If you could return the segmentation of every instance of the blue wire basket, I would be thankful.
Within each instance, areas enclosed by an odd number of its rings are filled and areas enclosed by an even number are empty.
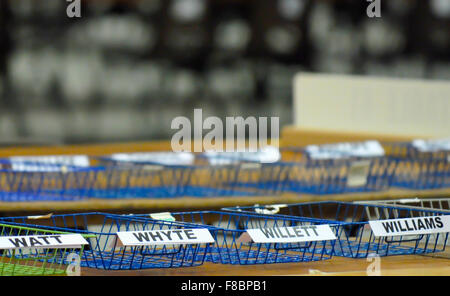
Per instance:
[[[12,163],[10,160],[4,159],[0,161],[0,201],[69,201],[85,199],[89,196],[89,184],[95,183],[99,169],[95,168],[56,164],[35,162],[30,162]]]
[[[260,180],[266,178],[272,178],[283,171],[281,167],[268,165],[261,167],[254,164],[235,164],[214,166],[201,164],[183,165],[168,165],[155,162],[117,161],[104,157],[99,159],[91,158],[98,162],[93,166],[81,166],[41,162],[37,160],[16,162],[14,164],[9,160],[0,160],[0,201],[70,201],[91,198],[170,198],[187,196],[198,197],[237,196],[247,196],[275,194],[281,188],[282,182],[274,182],[270,184],[261,184]]]
[[[181,165],[160,163],[155,160],[142,160],[138,161],[135,159],[119,160],[104,156],[99,159],[101,165],[112,172],[124,170],[132,172],[129,176],[121,179],[112,179],[108,187],[119,187],[117,181],[124,182],[129,185],[121,188],[129,196],[145,196],[149,189],[155,192],[160,190],[160,197],[177,197],[184,196],[199,197],[272,195],[282,191],[283,182],[279,176],[286,173],[287,169],[283,166],[279,165],[255,163],[232,163],[213,165],[203,162],[200,157],[194,164],[185,164]],[[264,180],[271,180],[265,183]]]
[[[35,246],[28,245],[26,241],[26,236],[33,236],[37,237],[46,236],[72,234],[71,233],[35,228],[25,227],[17,223],[9,222],[7,223],[0,223],[0,237],[16,237],[14,243],[12,238],[8,239],[15,244],[15,248],[10,248],[6,247],[0,249],[0,276],[32,276],[55,275],[66,275],[70,264],[75,265],[80,257],[79,254],[83,252],[84,245],[62,246],[43,246],[38,240]],[[82,235],[85,239],[89,237],[88,235]]]
[[[438,210],[410,208],[395,206],[340,202],[329,201],[331,202],[317,202],[280,205],[255,206],[226,208],[222,210],[243,213],[265,213],[272,216],[281,217],[292,219],[305,217],[310,218],[327,220],[330,222],[346,222],[351,224],[341,226],[341,231],[337,234],[338,239],[335,245],[333,255],[345,257],[358,258],[366,258],[373,253],[382,256],[435,253],[445,251],[446,244],[448,240],[448,233],[426,234],[411,236],[411,235],[376,237],[369,225],[369,220],[380,220],[429,216],[445,215],[450,213]]]
[[[203,263],[208,250],[209,244],[169,244],[161,246],[122,246],[118,244],[116,233],[122,231],[160,230],[177,229],[187,229],[198,228],[199,226],[184,223],[154,220],[134,219],[128,217],[95,212],[89,213],[67,214],[37,217],[9,217],[0,219],[2,222],[29,227],[34,227],[45,230],[52,230],[91,235],[96,236],[87,238],[89,245],[85,246],[81,259],[81,266],[100,269],[113,270],[128,270],[158,268],[169,268],[199,266]]]
[[[339,233],[341,226],[346,223],[330,223],[329,221],[305,218],[301,219],[293,219],[289,217],[276,217],[264,215],[234,212],[216,211],[196,211],[194,212],[184,212],[170,213],[173,218],[177,221],[181,221],[189,224],[193,223],[203,227],[211,227],[210,231],[216,241],[210,248],[206,260],[213,263],[239,265],[267,264],[278,263],[305,262],[317,261],[330,259],[332,256],[335,240],[327,240],[291,243],[257,243],[240,239],[246,235],[246,229],[277,228],[286,227],[329,224],[334,233]],[[140,214],[132,215],[133,218],[150,219],[148,215]]]
[[[304,148],[282,148],[282,160],[290,168],[289,173],[285,179],[283,187],[285,191],[299,193],[322,194],[333,194],[357,192],[366,192],[387,190],[391,185],[396,163],[384,157],[349,157],[318,159],[314,159],[310,157]]]
[[[241,186],[251,186],[263,188],[271,188],[273,193],[289,192],[294,193],[327,194],[358,192],[379,191],[388,189],[391,185],[396,163],[380,154],[373,156],[358,156],[342,153],[329,154],[326,158],[312,158],[307,147],[303,148],[295,147],[285,147],[278,150],[279,156],[275,153],[274,148],[255,152],[237,153],[222,152],[218,153],[202,154],[201,157],[212,163],[231,163],[238,164],[259,165],[261,174],[259,179],[249,182],[240,183]],[[266,163],[260,163],[263,158],[270,160]],[[348,146],[354,143],[343,143]]]
[[[392,185],[397,187],[401,187],[413,189],[434,189],[450,187],[450,150],[421,151],[411,143],[406,142],[402,143],[383,143],[389,157],[397,163]]]

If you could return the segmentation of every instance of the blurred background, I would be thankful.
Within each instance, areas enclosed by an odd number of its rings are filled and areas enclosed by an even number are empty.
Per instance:
[[[450,0],[381,0],[381,18],[370,18],[365,14],[369,2],[361,0],[208,0],[81,0],[81,18],[70,18],[65,14],[68,3],[64,0],[0,0],[0,144],[45,143],[49,144],[169,139],[174,132],[169,126],[175,116],[193,117],[193,108],[202,108],[204,118],[208,116],[280,116],[280,128],[292,122],[292,76],[300,71],[449,80],[450,76]]]

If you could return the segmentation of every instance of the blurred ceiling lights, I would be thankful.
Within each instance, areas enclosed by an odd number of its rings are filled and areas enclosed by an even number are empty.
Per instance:
[[[205,0],[172,0],[171,5],[169,9],[169,13],[174,20],[181,23],[185,23],[199,21],[203,18],[206,12],[206,5]]]
[[[450,0],[430,0],[430,5],[432,13],[436,16],[440,18],[450,18]]]
[[[246,21],[239,19],[234,19],[232,20],[224,21],[219,24],[216,29],[214,36],[214,42],[218,49],[231,51],[235,51],[239,52],[244,51],[247,47],[250,41],[251,35],[251,30],[249,26]]]
[[[265,40],[268,47],[271,51],[277,54],[287,55],[292,54],[298,49],[299,43],[302,37],[301,32],[298,27],[294,26],[286,25],[277,25],[268,29],[265,36]]]
[[[306,0],[278,0],[277,6],[278,8],[279,14],[287,20],[295,21],[300,19],[305,9],[306,4]]]

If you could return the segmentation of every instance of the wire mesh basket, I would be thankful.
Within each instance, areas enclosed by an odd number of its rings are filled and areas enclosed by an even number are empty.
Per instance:
[[[322,146],[309,146],[304,148],[299,148],[287,147],[282,149],[282,161],[290,164],[290,171],[284,183],[284,188],[286,191],[317,194],[333,194],[355,192],[380,191],[390,188],[395,168],[395,162],[379,154],[372,156],[366,156],[362,154],[330,153],[313,153],[309,148],[317,148],[319,152]],[[339,145],[347,144],[351,146],[354,143],[344,143]]]
[[[394,186],[415,189],[432,189],[450,187],[450,146],[446,148],[442,142],[440,146],[438,141],[429,141],[417,140],[412,142],[392,143],[383,143],[387,154],[392,160],[396,162],[396,169],[392,185]],[[436,142],[439,144],[432,144]]]
[[[223,210],[245,213],[262,213],[289,218],[299,218],[304,217],[322,219],[332,222],[346,222],[351,224],[341,227],[342,231],[338,233],[333,255],[356,258],[366,258],[373,253],[382,256],[435,253],[444,251],[448,240],[448,233],[434,233],[415,235],[396,235],[376,236],[368,221],[381,221],[395,219],[438,216],[450,214],[436,209],[423,209],[384,205],[372,204],[337,202],[317,202],[293,204],[227,208]],[[387,223],[394,223],[392,220]]]
[[[438,210],[444,212],[450,212],[450,198],[406,198],[402,199],[379,200],[365,201],[357,201],[354,203],[376,204],[380,204],[398,206],[403,206],[416,208],[423,209],[433,209]]]
[[[178,221],[211,227],[209,229],[215,240],[214,245],[210,247],[206,260],[210,262],[222,264],[244,265],[301,262],[307,262],[324,260],[332,258],[332,251],[335,243],[335,239],[323,239],[314,241],[292,242],[286,242],[281,239],[282,234],[272,242],[258,243],[248,238],[248,229],[260,229],[272,231],[274,229],[283,229],[287,227],[315,227],[321,225],[328,225],[333,233],[338,233],[341,226],[337,223],[329,223],[329,221],[324,221],[313,219],[294,219],[283,217],[271,217],[266,215],[248,214],[244,213],[217,211],[197,211],[195,212],[184,212],[170,213],[170,217]],[[149,215],[131,215],[143,219],[150,219]],[[277,230],[274,230],[274,237],[278,236],[276,235]]]
[[[0,218],[6,223],[13,222],[28,227],[32,226],[57,231],[66,231],[89,235],[88,244],[85,248],[81,260],[81,266],[100,269],[113,270],[128,270],[158,268],[169,268],[198,266],[202,264],[207,253],[209,244],[205,243],[193,244],[172,244],[137,246],[125,246],[118,243],[117,232],[163,230],[174,230],[190,228],[198,228],[198,226],[175,222],[152,220],[139,220],[128,217],[95,212],[91,213],[65,214],[36,217],[27,216]]]
[[[63,235],[67,235],[70,233],[22,226],[14,223],[0,223],[0,276],[34,276],[57,275],[67,275],[69,266],[77,263],[83,255],[84,245],[82,241],[79,246],[65,244],[57,246],[56,243],[62,243]],[[88,238],[88,234],[81,237]]]
[[[0,201],[70,201],[88,198],[91,184],[95,184],[98,179],[98,175],[101,170],[98,168],[84,167],[80,166],[41,162],[27,162],[29,161],[14,162],[4,159],[0,161]]]
[[[400,207],[405,207],[422,210],[423,209],[430,209],[445,213],[450,216],[450,198],[409,198],[405,199],[396,199],[386,200],[358,201],[354,203],[372,204],[381,205],[386,205]],[[437,240],[436,238],[437,243],[441,245],[445,245],[446,241],[446,237],[441,235]],[[446,258],[448,258],[448,253]]]
[[[100,162],[106,169],[113,172],[124,171],[130,175],[121,179],[129,186],[121,188],[131,196],[145,196],[149,190],[157,190],[162,197],[177,197],[181,196],[202,197],[227,196],[246,196],[274,194],[280,192],[283,184],[278,176],[287,170],[283,167],[270,164],[252,163],[230,163],[212,164],[203,162],[201,158],[195,161],[192,157],[190,162],[184,159],[181,163],[176,161],[178,153],[163,152],[165,153],[141,153],[123,154],[101,157]],[[110,187],[120,187],[118,176],[110,178]],[[262,180],[276,180],[273,182],[262,182]],[[167,161],[172,154],[174,159]]]

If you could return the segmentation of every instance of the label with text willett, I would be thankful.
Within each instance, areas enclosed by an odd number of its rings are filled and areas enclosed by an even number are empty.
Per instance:
[[[336,237],[334,233],[331,229],[329,225],[310,225],[306,226],[301,226],[287,227],[273,228],[251,229],[247,229],[247,232],[251,238],[255,243],[291,243],[300,242],[315,241],[332,240],[336,240]]]
[[[413,235],[440,233],[450,232],[450,214],[445,216],[434,216],[411,218],[393,219],[387,220],[369,221],[369,223],[375,236],[390,236]]]
[[[79,248],[83,245],[89,244],[80,234],[53,234],[51,235],[42,235],[20,236],[10,236],[0,237],[0,249],[11,249],[34,248]]]
[[[179,244],[190,244],[213,243],[214,239],[208,229],[202,228],[197,229],[178,229],[139,231],[117,232],[117,236],[118,236],[122,245],[127,246],[154,245]]]

